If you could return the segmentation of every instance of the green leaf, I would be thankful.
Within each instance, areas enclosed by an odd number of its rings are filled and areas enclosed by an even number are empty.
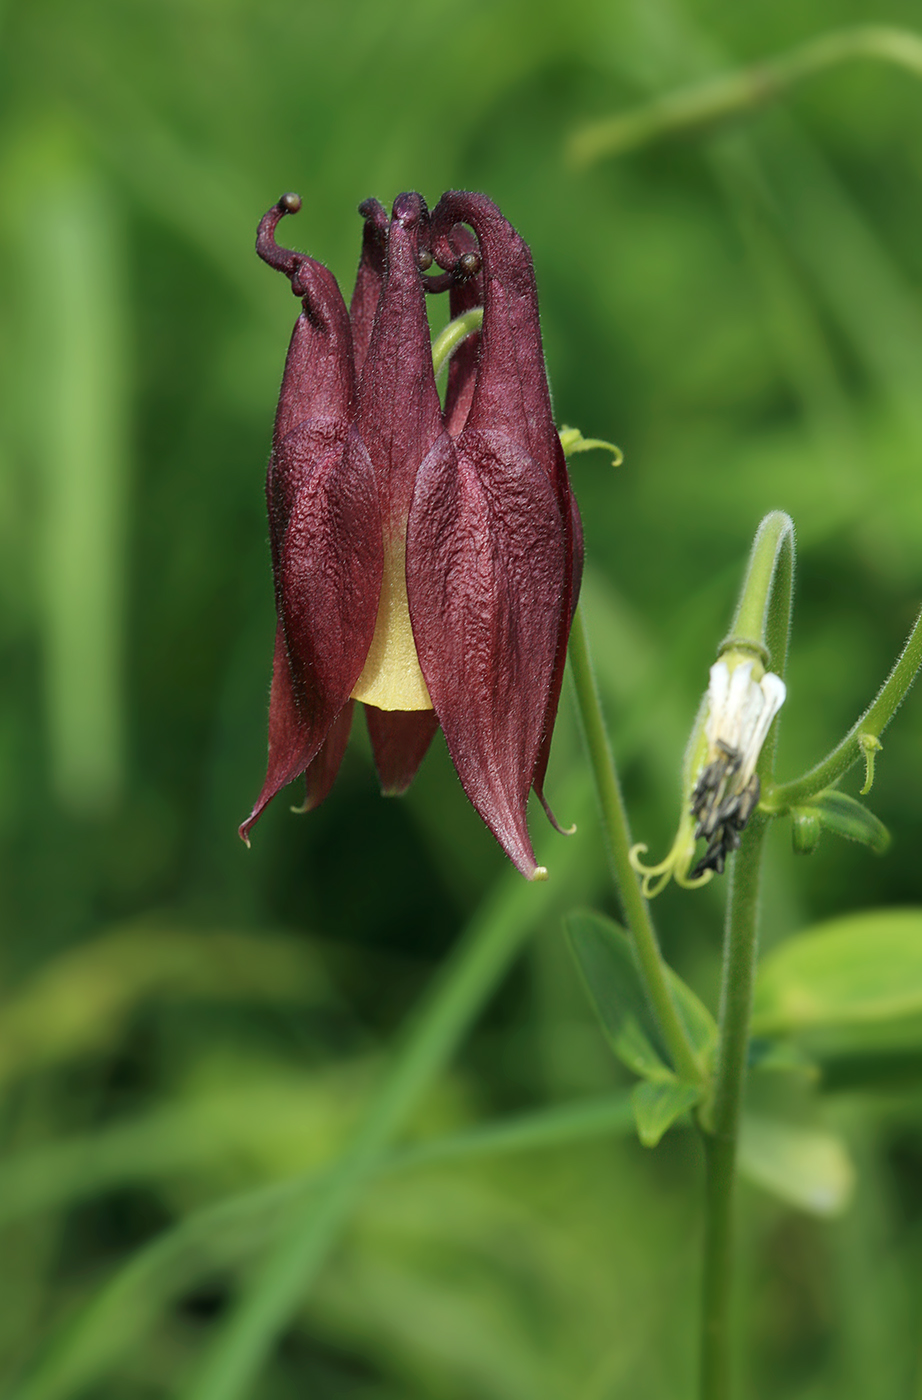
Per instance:
[[[649,1080],[666,1083],[674,1078],[666,1049],[647,998],[635,959],[632,941],[620,925],[592,911],[576,911],[565,920],[565,927],[583,982],[610,1046],[618,1058],[636,1073]],[[692,990],[668,968],[667,976],[681,1018],[696,1049],[708,1059],[717,1043],[717,1028],[712,1016]]]
[[[571,948],[588,995],[610,1046],[617,1057],[639,1076],[660,1081],[673,1079],[667,1055],[642,984],[629,938],[621,927],[596,913],[579,911],[568,916],[564,921]]]
[[[684,1113],[701,1100],[703,1093],[702,1087],[682,1083],[674,1079],[668,1082],[645,1082],[635,1085],[631,1097],[639,1139],[645,1147],[655,1147],[669,1127]]]
[[[829,921],[782,943],[760,966],[756,985],[752,1031],[755,1037],[802,1033],[822,1029],[881,1029],[891,1041],[894,1021],[922,1018],[922,909],[871,911]]]
[[[786,1202],[812,1214],[825,1217],[841,1214],[849,1204],[855,1184],[855,1171],[844,1143],[835,1134],[745,1114],[741,1127],[738,1162],[740,1172],[750,1180]]]
[[[882,822],[866,807],[856,799],[835,789],[829,789],[819,795],[808,804],[797,809],[793,816],[803,829],[808,818],[813,818],[822,828],[845,838],[867,846],[876,854],[882,854],[890,844],[890,834]],[[820,837],[817,830],[816,841]]]

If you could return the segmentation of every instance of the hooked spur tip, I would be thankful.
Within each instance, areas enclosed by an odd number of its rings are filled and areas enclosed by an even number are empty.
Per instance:
[[[478,274],[481,270],[482,260],[479,252],[469,251],[460,257],[455,267],[456,274],[463,279],[468,279]]]
[[[536,866],[530,878],[531,882],[544,882],[548,880],[548,871],[546,867],[542,866]]]
[[[278,201],[278,207],[281,212],[293,214],[299,212],[302,207],[302,200],[299,194],[293,192],[289,192],[282,195]]]

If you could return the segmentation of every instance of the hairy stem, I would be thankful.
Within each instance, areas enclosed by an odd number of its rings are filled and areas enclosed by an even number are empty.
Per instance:
[[[861,741],[877,740],[906,696],[922,664],[922,612],[920,612],[902,652],[871,706],[859,719],[841,742],[818,764],[803,776],[791,782],[774,787],[766,796],[763,808],[777,815],[807,801],[830,786],[866,754]]]
[[[571,632],[569,658],[589,757],[597,792],[615,885],[634,944],[640,969],[650,1002],[657,1016],[677,1073],[689,1083],[701,1083],[704,1070],[678,1014],[669,988],[654,926],[636,874],[630,862],[631,837],[625,808],[606,730],[580,609],[576,610]]]
[[[733,864],[726,920],[720,1012],[720,1035],[714,1091],[704,1135],[706,1168],[705,1236],[700,1377],[700,1400],[729,1400],[731,1389],[731,1307],[733,1288],[733,1235],[736,1164],[758,938],[758,903],[762,846],[768,823],[757,815],[745,831]]]

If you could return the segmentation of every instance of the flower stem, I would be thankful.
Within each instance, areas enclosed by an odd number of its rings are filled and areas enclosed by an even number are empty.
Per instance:
[[[720,1035],[714,1090],[704,1137],[706,1169],[704,1266],[700,1379],[700,1400],[728,1400],[731,1393],[731,1309],[733,1274],[733,1224],[737,1149],[745,1073],[758,936],[758,904],[762,846],[768,822],[757,814],[748,825],[733,863],[726,921],[720,1011]]]
[[[779,56],[672,92],[657,99],[580,129],[569,142],[570,159],[580,167],[618,155],[679,132],[688,133],[757,108],[781,96],[796,83],[845,61],[873,57],[901,68],[922,78],[922,37],[909,30],[879,25],[862,25],[830,31]]]
[[[753,543],[730,635],[722,644],[721,651],[733,646],[750,646],[765,651],[765,664],[782,676],[785,668],[791,619],[794,563],[794,527],[790,516],[780,511],[771,511],[761,521]]]
[[[480,330],[483,319],[483,307],[476,307],[451,320],[432,343],[433,370],[436,377],[441,373],[451,355],[466,338]]]
[[[570,634],[569,657],[588,753],[596,787],[615,885],[628,927],[633,936],[639,966],[650,1002],[657,1016],[677,1073],[682,1080],[699,1084],[704,1078],[704,1069],[679,1016],[669,988],[654,926],[636,874],[630,862],[631,838],[627,816],[606,730],[581,611],[577,608]]]
[[[902,652],[874,701],[839,744],[816,766],[800,778],[772,789],[763,804],[765,809],[777,814],[806,801],[827,788],[865,755],[867,740],[877,740],[894,715],[907,694],[922,664],[922,612],[920,612]]]

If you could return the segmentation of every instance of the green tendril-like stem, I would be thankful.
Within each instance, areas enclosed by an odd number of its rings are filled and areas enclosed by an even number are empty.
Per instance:
[[[901,654],[872,704],[838,745],[819,763],[801,777],[791,782],[777,786],[769,793],[762,807],[776,816],[807,801],[833,784],[852,766],[863,759],[868,767],[863,791],[869,790],[875,752],[880,748],[879,737],[905,698],[922,664],[922,612],[920,612]]]

